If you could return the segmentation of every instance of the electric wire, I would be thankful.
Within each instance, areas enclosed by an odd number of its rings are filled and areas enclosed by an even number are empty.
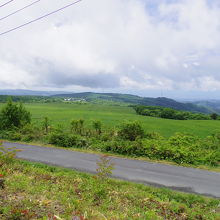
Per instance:
[[[1,5],[0,4],[0,8],[3,7],[8,4],[14,1],[15,0],[11,0],[7,2]]]
[[[37,3],[41,1],[42,0],[37,0],[37,1],[30,3],[32,4],[27,5],[22,8],[15,11],[1,18],[0,17],[0,21],[1,21],[19,12],[24,10],[24,9],[28,8]]]
[[[1,36],[16,30],[28,25],[35,22],[45,18],[46,17],[47,17],[58,12],[63,10],[76,4],[84,0],[79,0],[77,1],[76,1],[70,4],[66,5],[65,6],[51,12],[42,16],[32,20],[28,22],[13,28],[8,30],[4,32],[1,32],[0,35]]]

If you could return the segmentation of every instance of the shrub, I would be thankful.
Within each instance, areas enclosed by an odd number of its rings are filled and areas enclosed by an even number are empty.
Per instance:
[[[92,122],[92,125],[98,135],[100,135],[102,132],[102,125],[101,121],[95,120]]]
[[[111,158],[110,158],[106,155],[102,155],[99,160],[98,160],[96,164],[97,164],[97,170],[96,168],[98,178],[103,181],[104,180],[106,180],[111,174],[112,176],[112,172],[114,168],[114,164],[111,162]]]
[[[49,143],[52,144],[63,147],[67,147],[67,148],[71,147],[75,147],[79,148],[88,147],[89,145],[89,144],[86,138],[83,138],[80,136],[75,135],[66,133],[64,132],[52,132],[49,136]]]
[[[160,139],[164,139],[164,138],[160,133],[156,132],[151,132],[149,133],[148,133],[144,136],[148,139],[154,139],[159,140]]]
[[[22,139],[22,135],[18,132],[10,132],[10,134],[8,138],[9,139],[13,141],[20,141]]]
[[[50,133],[48,140],[49,138],[49,144],[52,144],[60,146],[66,146],[66,135],[62,132],[58,133],[60,132],[54,132]]]
[[[47,135],[49,131],[49,121],[48,117],[45,117],[42,124],[43,130],[44,130]]]
[[[199,138],[196,136],[191,134],[177,133],[175,135],[170,137],[168,140],[169,144],[172,146],[186,146],[186,147],[190,146],[199,142]]]
[[[118,136],[123,139],[133,141],[135,141],[138,137],[143,138],[144,136],[144,130],[140,124],[139,122],[135,121],[133,122],[129,122],[122,124],[118,132]]]
[[[14,129],[14,130],[1,131],[0,137],[1,139],[5,139],[15,141],[20,141],[22,139],[22,135],[19,131],[18,129]]]
[[[0,168],[4,166],[14,162],[14,158],[15,158],[17,152],[16,148],[10,148],[2,147],[1,145],[3,144],[0,142]]]
[[[124,155],[137,156],[143,156],[144,154],[144,147],[142,142],[141,139],[137,139],[136,141],[120,140],[119,140],[116,139],[111,141],[103,143],[101,149],[106,152],[112,152]]]
[[[82,119],[78,119],[80,120],[72,120],[71,123],[71,131],[76,133],[82,135],[84,128],[84,120]]]
[[[203,143],[202,141],[202,146],[203,148],[209,150],[207,149],[211,150],[220,151],[220,131],[217,131],[215,132],[211,135],[204,139]]]
[[[22,135],[23,136],[22,139],[25,139],[29,141],[34,140],[40,140],[38,139],[42,138],[43,134],[41,128],[32,124],[29,124],[25,125],[22,129],[21,127],[20,132]]]
[[[213,112],[210,116],[211,119],[213,120],[217,120],[219,116],[218,114],[214,113]]]
[[[18,104],[20,105],[14,104],[10,99],[7,104],[3,108],[1,111],[0,116],[0,128],[3,130],[10,130],[16,128],[20,128],[30,123],[31,119],[30,112],[29,112],[23,107],[22,103]]]
[[[211,143],[206,140],[201,141],[198,137],[192,135],[178,133],[171,137],[167,140],[163,139],[146,139],[143,141],[144,147],[144,155],[152,159],[163,160],[167,160],[175,162],[179,164],[185,163],[186,164],[195,164],[193,165],[205,164],[213,166],[216,166],[220,160],[220,150],[214,150],[210,148],[208,149],[202,145],[208,145]]]

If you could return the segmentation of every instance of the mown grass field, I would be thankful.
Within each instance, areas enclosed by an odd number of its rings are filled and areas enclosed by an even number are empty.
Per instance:
[[[68,220],[77,219],[86,220],[91,219],[97,220],[110,219],[114,220],[129,219],[160,220],[164,219],[195,220],[216,220],[220,219],[219,200],[199,196],[176,192],[165,189],[158,189],[142,185],[111,179],[103,181],[96,176],[73,171],[66,169],[53,167],[37,163],[16,160],[5,163],[0,160],[2,163],[0,167],[0,173],[5,180],[5,187],[0,189],[0,220],[16,219],[27,220],[35,219],[50,220],[54,219],[58,220],[62,219]]]
[[[216,130],[220,130],[220,121],[204,120],[189,120],[185,121],[164,119],[143,116],[137,115],[131,107],[123,106],[97,105],[99,104],[77,104],[55,103],[49,103],[43,104],[35,103],[33,104],[24,104],[27,108],[32,113],[33,122],[39,124],[42,122],[43,118],[47,116],[49,118],[51,125],[56,125],[61,124],[68,130],[71,119],[77,119],[81,118],[84,119],[86,124],[90,126],[92,120],[102,120],[104,128],[109,128],[117,126],[125,120],[129,120],[132,121],[136,120],[140,121],[147,132],[155,131],[160,133],[167,138],[177,132],[185,132],[194,134],[200,137],[205,137],[209,135]]]

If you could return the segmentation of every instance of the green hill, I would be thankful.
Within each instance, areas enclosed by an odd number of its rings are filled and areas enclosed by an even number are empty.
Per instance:
[[[91,102],[99,100],[108,101],[119,102],[123,103],[139,105],[154,106],[158,106],[172,108],[178,110],[189,111],[194,112],[207,113],[207,114],[212,112],[212,110],[205,107],[190,103],[183,103],[175,101],[175,100],[163,97],[153,98],[142,97],[134,95],[127,94],[111,93],[99,93],[86,92],[82,93],[64,94],[62,94],[54,95],[58,97],[69,98],[73,98],[84,99],[89,102]]]
[[[210,109],[218,113],[220,113],[220,100],[203,100],[199,101],[196,101],[192,103],[194,104],[206,107],[208,109]]]

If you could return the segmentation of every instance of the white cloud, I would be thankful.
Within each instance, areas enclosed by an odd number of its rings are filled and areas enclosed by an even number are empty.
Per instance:
[[[0,36],[0,85],[7,87],[25,88],[78,88],[92,89],[105,88],[143,90],[151,89],[210,90],[214,88],[218,90],[220,82],[219,72],[220,68],[219,62],[220,38],[220,8],[215,0],[211,4],[206,0],[155,1],[154,8],[150,8],[152,1],[148,0],[85,0],[73,7],[44,20],[6,35]],[[67,0],[54,0],[52,5],[50,0],[45,0],[38,5],[1,22],[0,32],[6,30],[66,4],[71,2]],[[26,0],[21,3],[17,2],[5,7],[2,15],[6,15],[10,12],[31,2]]]

